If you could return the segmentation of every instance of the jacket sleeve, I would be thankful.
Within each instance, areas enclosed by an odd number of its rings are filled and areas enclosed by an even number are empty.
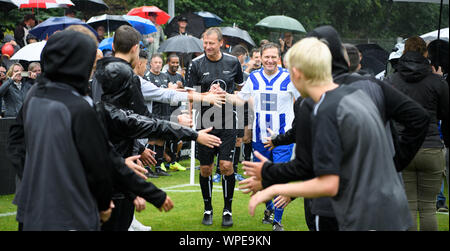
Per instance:
[[[297,158],[288,162],[282,163],[274,163],[267,161],[263,166],[261,174],[262,176],[262,184],[264,188],[268,187],[275,184],[287,183],[289,182],[302,180],[302,181],[310,179],[315,177],[312,167],[309,169],[307,163]]]
[[[155,85],[149,81],[146,80],[142,78],[140,78],[141,84],[141,88],[143,96],[145,101],[149,101],[158,102],[169,104],[172,102],[176,103],[186,101],[188,101],[188,94],[185,92],[177,92],[179,91],[164,88],[160,88]]]
[[[92,194],[96,198],[99,210],[103,211],[109,208],[110,202],[112,198],[113,189],[112,174],[110,167],[111,165],[111,161],[109,153],[109,143],[100,124],[95,112],[93,109],[84,108],[82,109],[78,109],[76,114],[74,114],[72,124],[72,130],[73,136],[78,152],[81,161],[85,170],[88,184]]]
[[[150,118],[116,108],[105,104],[106,114],[109,118],[108,124],[113,128],[114,132],[120,133],[122,137],[137,139],[142,138],[154,138],[166,140],[196,140],[198,136],[198,133],[192,129],[172,122]]]
[[[121,191],[125,191],[126,196],[133,200],[137,195],[143,198],[147,201],[155,206],[155,207],[160,208],[164,202],[166,198],[166,193],[158,188],[150,182],[146,181],[134,173],[131,169],[126,166],[123,158],[114,150],[112,145],[110,145],[110,157],[113,163],[113,178],[115,187]]]
[[[397,171],[400,171],[407,167],[412,160],[423,143],[427,133],[430,117],[427,111],[419,104],[397,90],[393,86],[381,81],[376,82],[381,86],[385,99],[386,120],[393,120],[405,127],[402,132],[402,136],[398,137],[394,135],[395,153],[394,160]],[[393,130],[393,134],[395,134],[395,130]]]
[[[9,87],[13,82],[12,78],[7,80],[0,86],[0,97],[3,97],[8,92],[9,88]]]
[[[123,191],[126,196],[132,200],[134,200],[137,195],[159,208],[165,202],[166,194],[151,183],[144,180],[133,172],[134,171],[127,167],[123,158],[119,153],[114,150],[114,147],[111,142],[108,142],[108,147],[112,170],[112,175],[114,183],[114,188],[118,191]],[[108,135],[107,130],[105,126],[112,121],[108,121],[108,113],[103,104],[98,102],[95,107],[102,122],[104,135]]]

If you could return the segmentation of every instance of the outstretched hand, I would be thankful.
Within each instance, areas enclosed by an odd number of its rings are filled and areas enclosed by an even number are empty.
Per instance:
[[[263,189],[261,180],[259,180],[254,176],[251,177],[239,182],[240,187],[238,188],[245,194],[252,192],[251,195],[252,196],[255,194],[259,191]]]
[[[221,107],[226,101],[226,92],[219,92],[215,93],[213,92],[209,92],[209,93],[203,96],[203,101],[213,105],[217,107]]]
[[[257,178],[256,179],[260,180],[262,179],[261,174],[262,168],[265,162],[269,160],[257,151],[254,151],[253,155],[261,161],[259,162],[252,162],[246,161],[242,162],[243,165],[244,175],[250,176],[254,176]]]
[[[265,137],[266,143],[264,143],[264,147],[267,148],[269,148],[269,151],[273,150],[275,147],[275,146],[272,141],[272,136],[276,135],[275,134],[270,128],[267,128],[267,130],[269,133],[271,137]]]
[[[210,128],[202,130],[198,132],[197,142],[210,148],[212,148],[220,146],[222,142],[221,143],[221,139],[213,135],[207,133],[211,132],[213,128],[211,126]]]
[[[141,155],[140,159],[145,166],[152,166],[156,165],[157,162],[155,158],[154,157],[156,154],[157,153],[147,148],[141,153]]]
[[[270,187],[268,188],[258,192],[250,198],[249,204],[248,206],[249,214],[252,216],[254,216],[255,210],[258,205],[264,202],[271,200],[274,196],[274,194],[272,194]]]
[[[137,175],[144,179],[147,179],[146,175],[145,175],[148,171],[146,169],[139,165],[135,163],[141,156],[139,155],[135,155],[137,156],[132,156],[125,159],[125,163],[127,166],[129,168],[134,171]]]

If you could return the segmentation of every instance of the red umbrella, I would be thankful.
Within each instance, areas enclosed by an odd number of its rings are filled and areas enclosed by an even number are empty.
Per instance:
[[[155,6],[144,6],[136,8],[135,8],[129,11],[127,15],[143,17],[148,19],[149,17],[149,13],[154,13],[157,15],[156,19],[156,23],[160,25],[167,23],[170,18],[169,14],[167,13]]]
[[[51,8],[67,8],[74,5],[70,0],[20,0],[16,2],[20,3],[19,8],[42,8],[46,9]]]

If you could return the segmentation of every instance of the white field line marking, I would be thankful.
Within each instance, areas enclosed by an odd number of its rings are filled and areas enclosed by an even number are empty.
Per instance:
[[[12,212],[8,213],[0,214],[0,217],[6,217],[16,215],[16,212]]]
[[[198,187],[201,185],[197,184],[192,185],[190,184],[184,184],[180,185],[177,185],[163,188],[159,188],[162,190],[168,192],[201,192],[201,190],[173,190],[176,188],[180,188],[192,186],[194,187]],[[213,192],[222,192],[222,186],[218,185],[213,185]],[[235,191],[241,191],[237,188],[235,188]]]

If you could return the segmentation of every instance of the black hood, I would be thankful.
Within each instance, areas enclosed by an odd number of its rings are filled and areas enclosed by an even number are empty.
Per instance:
[[[126,61],[122,59],[115,57],[105,57],[98,61],[96,69],[95,77],[100,83],[106,83],[102,85],[103,93],[105,95],[111,95],[113,96],[118,94],[129,88],[130,83],[129,79],[133,77],[134,73],[132,68],[130,64]]]
[[[97,69],[94,76],[96,80],[102,87],[103,93],[101,99],[103,101],[114,105],[120,108],[133,111],[138,114],[148,116],[150,115],[145,103],[141,90],[140,78],[134,72],[130,63],[122,59],[114,57],[108,57],[102,59],[97,62]]]
[[[430,74],[432,74],[432,69],[429,60],[419,53],[418,52],[408,51],[402,55],[397,64],[396,68],[399,73],[401,78],[407,82],[418,82],[420,81]]]
[[[89,36],[79,32],[68,30],[64,30],[51,36],[43,50],[41,55],[42,75],[42,79],[48,79],[54,82],[59,82],[67,84],[73,87],[82,95],[86,95],[88,91],[89,79],[96,56],[97,47],[94,41]]]
[[[340,36],[336,30],[331,26],[327,25],[325,26],[321,26],[308,33],[305,37],[315,37],[319,39],[325,40],[331,52],[332,56],[332,73],[334,78],[339,75],[349,73],[349,67],[347,62],[344,56],[344,52],[345,48],[343,46],[341,41]]]

